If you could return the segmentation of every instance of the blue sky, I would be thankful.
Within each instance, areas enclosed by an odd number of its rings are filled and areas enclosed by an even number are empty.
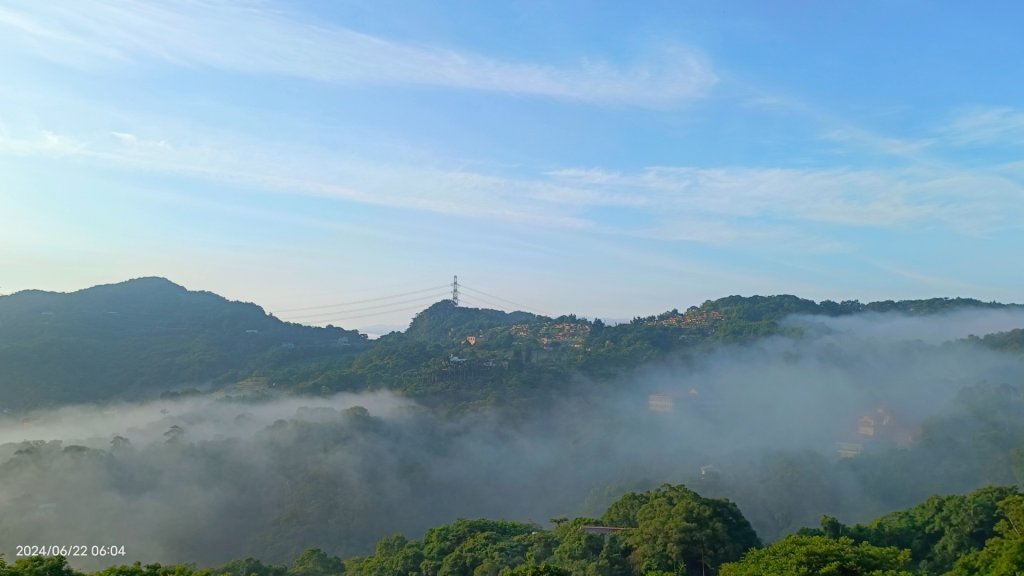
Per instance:
[[[366,300],[442,285],[454,275],[481,292],[464,300],[480,306],[486,293],[548,313],[624,318],[687,306],[724,295],[790,293],[814,299],[896,299],[954,295],[1021,302],[1024,268],[1018,265],[1024,235],[1024,43],[1018,37],[1024,7],[1007,1],[974,6],[955,2],[396,2],[144,1],[44,2],[13,0],[0,10],[0,294],[30,288],[66,291],[150,274],[259,304],[287,319],[289,309]],[[402,306],[382,302],[306,311],[304,320],[358,327],[405,324],[419,302],[410,295]]]

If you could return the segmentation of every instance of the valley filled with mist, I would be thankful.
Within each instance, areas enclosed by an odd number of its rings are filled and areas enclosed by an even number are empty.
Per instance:
[[[354,331],[283,323],[257,307],[186,290],[161,279],[145,279],[68,294],[28,292],[0,298],[0,535],[5,557],[15,559],[17,544],[124,545],[123,557],[68,559],[74,568],[92,570],[139,561],[261,572],[317,557],[321,572],[405,576],[407,571],[475,576],[542,566],[586,575],[717,569],[758,543],[793,543],[791,534],[823,526],[813,538],[826,538],[838,524],[862,544],[913,548],[871,522],[939,495],[967,494],[988,486],[1019,486],[1024,480],[1024,308],[959,299],[872,303],[807,301],[792,296],[730,297],[613,326],[595,320],[482,310],[441,302],[418,314],[408,330],[369,341]],[[733,502],[746,528],[722,537],[738,549],[695,564],[690,550],[670,562],[634,538],[646,526],[636,510],[662,501]],[[427,570],[427,549],[416,548],[421,568],[400,567],[398,558],[446,525],[482,551],[500,542],[523,542],[520,552],[466,560],[457,571],[435,549],[436,568]],[[955,555],[979,554],[1001,518],[995,503],[1016,494],[1011,487],[990,502],[985,526],[972,528]],[[934,542],[898,562],[932,575],[954,568],[952,558],[937,559]],[[628,528],[634,531],[572,543],[594,549],[570,559],[565,549],[583,524]],[[253,558],[247,569],[229,562]],[[493,524],[459,524],[480,517]]]

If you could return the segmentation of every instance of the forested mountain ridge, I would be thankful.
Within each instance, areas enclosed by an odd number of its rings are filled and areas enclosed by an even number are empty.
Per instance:
[[[308,365],[276,379],[295,389],[322,392],[386,388],[410,395],[426,403],[458,410],[484,405],[520,406],[546,400],[551,392],[567,389],[584,380],[591,386],[617,379],[654,362],[698,358],[723,345],[745,344],[772,335],[801,336],[803,329],[786,321],[794,316],[833,318],[871,317],[888,313],[909,318],[956,312],[1024,310],[1023,306],[957,298],[874,302],[865,304],[855,301],[817,303],[789,295],[771,296],[732,296],[692,306],[684,311],[673,310],[615,325],[570,315],[553,318],[518,312],[514,313],[459,307],[449,300],[438,302],[416,315],[407,331],[382,335],[348,366]],[[988,335],[974,343],[1011,351],[1016,340],[1013,333]]]
[[[238,388],[246,393],[267,393],[274,389],[318,394],[388,388],[432,402],[452,403],[465,407],[498,402],[527,403],[538,393],[581,377],[599,380],[617,376],[653,360],[696,353],[718,344],[748,341],[769,335],[800,333],[783,321],[793,315],[836,317],[878,312],[924,315],[963,309],[1021,309],[1019,305],[955,298],[861,303],[857,301],[817,302],[792,296],[731,296],[613,326],[571,315],[552,318],[525,313],[459,307],[445,299],[417,314],[406,331],[389,334],[370,342],[356,331],[333,327],[322,328],[283,322],[254,304],[233,302],[208,292],[190,291],[163,278],[143,278],[64,294],[28,290],[0,298],[0,410],[118,399],[142,398],[177,390]],[[1008,349],[1019,347],[1019,334],[981,338],[981,344]]]
[[[358,332],[332,328],[318,328],[281,322],[254,304],[229,301],[213,293],[190,291],[163,278],[143,278],[116,284],[99,286],[67,294],[27,290],[0,298],[0,409],[120,399],[145,398],[174,388],[221,386],[243,380],[266,365],[280,369],[309,357],[352,355],[364,343]]]

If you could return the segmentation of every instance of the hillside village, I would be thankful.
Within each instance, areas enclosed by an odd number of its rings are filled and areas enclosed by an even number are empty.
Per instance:
[[[1007,308],[1016,306],[958,298],[876,303],[813,301],[791,296],[731,296],[614,325],[569,314],[554,318],[524,312],[469,308],[444,299],[418,313],[405,331],[389,333],[373,341],[356,331],[330,326],[323,328],[281,321],[254,304],[229,301],[212,293],[190,291],[163,278],[144,278],[65,294],[31,291],[0,297],[0,379],[11,383],[3,409],[11,410],[54,402],[82,402],[116,398],[136,398],[196,390],[221,390],[246,397],[294,392],[318,394],[386,388],[421,398],[448,397],[454,388],[466,405],[491,404],[514,396],[517,402],[532,401],[515,391],[523,387],[538,391],[559,390],[580,376],[592,382],[608,382],[648,363],[701,354],[721,344],[749,342],[766,336],[799,333],[781,321],[792,314],[836,316],[882,311],[921,315],[963,308]],[[980,345],[1016,349],[1024,339],[1013,333],[976,339]],[[51,389],[68,389],[58,401],[45,395]],[[94,374],[94,380],[81,381],[81,373]]]

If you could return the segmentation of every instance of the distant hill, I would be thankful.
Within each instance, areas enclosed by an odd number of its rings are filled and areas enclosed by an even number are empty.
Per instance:
[[[938,298],[896,301],[891,300],[862,303],[856,299],[839,302],[828,300],[817,302],[789,295],[739,297],[734,295],[706,302],[699,307],[691,307],[686,313],[702,312],[720,315],[723,321],[715,331],[719,340],[734,340],[765,335],[778,332],[778,322],[791,315],[812,315],[836,317],[868,313],[897,313],[913,316],[921,316],[963,309],[1024,309],[1021,305],[982,301],[969,298]]]
[[[529,403],[568,385],[581,375],[593,382],[613,378],[647,362],[682,354],[698,354],[711,346],[797,331],[781,322],[792,314],[838,316],[884,311],[920,315],[970,308],[1004,308],[1021,306],[959,298],[867,303],[805,300],[794,296],[732,296],[611,326],[572,315],[553,318],[527,313],[461,307],[446,299],[417,314],[406,331],[390,333],[372,342],[356,331],[305,326],[280,321],[255,304],[229,301],[210,292],[190,291],[163,278],[142,278],[68,293],[25,291],[0,298],[0,410],[118,399],[124,400],[219,389],[252,395],[288,391],[317,394],[387,388],[433,403],[465,408],[480,405]],[[985,338],[984,345],[1012,350],[1020,348],[1020,333]]]
[[[408,337],[416,340],[441,342],[450,340],[456,341],[492,328],[536,321],[550,321],[551,319],[533,314],[519,311],[509,313],[495,310],[459,307],[450,300],[444,300],[432,305],[415,316],[405,333]]]
[[[983,338],[973,337],[968,339],[973,341],[979,342],[983,345],[997,350],[1017,352],[1024,352],[1024,329],[1014,329],[1009,331],[985,335]]]
[[[320,328],[286,323],[268,315],[256,304],[233,302],[210,292],[190,291],[163,278],[142,278],[116,284],[99,286],[71,293],[25,291],[0,297],[0,409],[11,409],[102,400],[142,398],[181,387],[220,385],[242,379],[269,365],[278,369],[306,358],[352,354],[342,343],[363,345],[359,333],[335,328]]]

